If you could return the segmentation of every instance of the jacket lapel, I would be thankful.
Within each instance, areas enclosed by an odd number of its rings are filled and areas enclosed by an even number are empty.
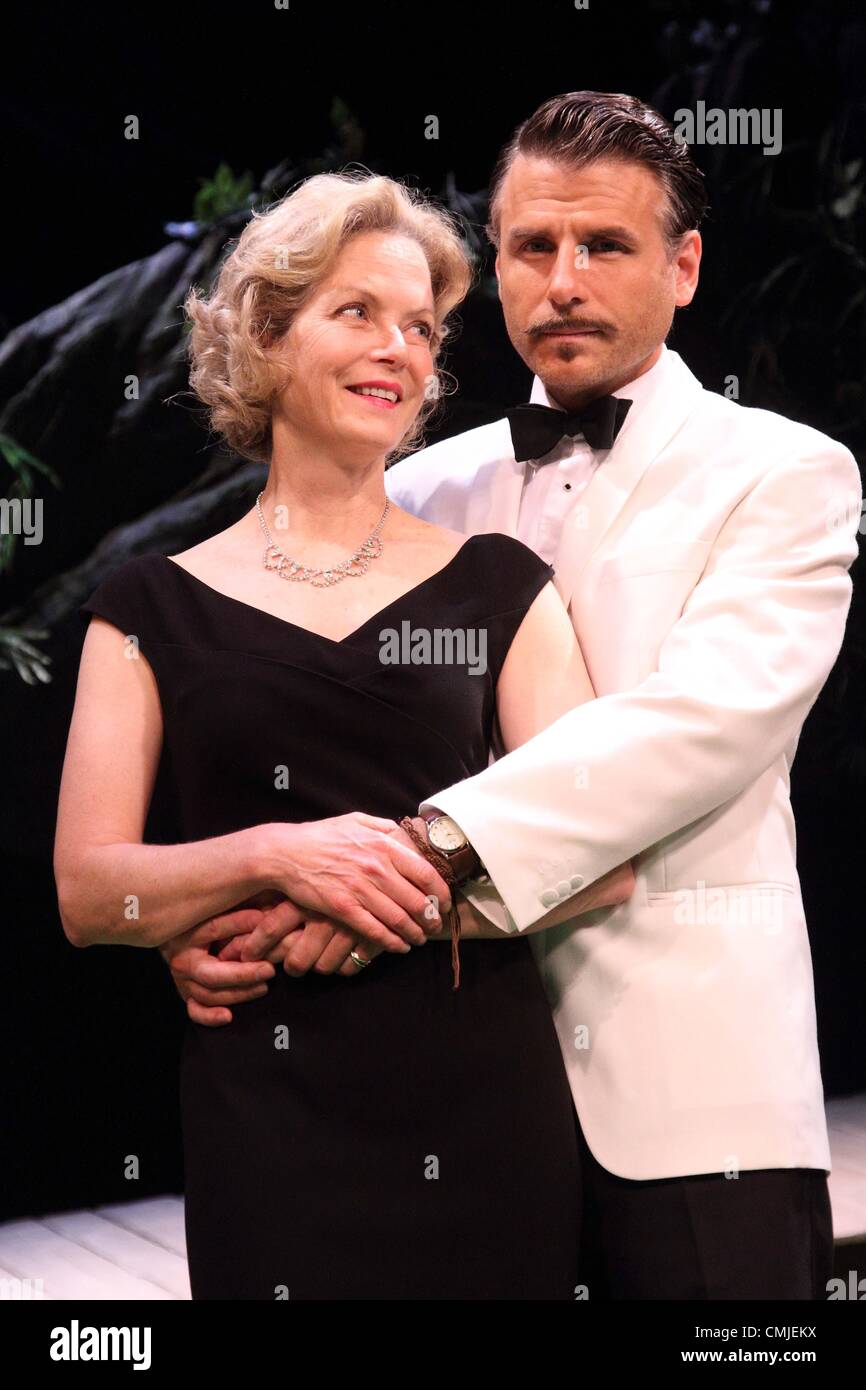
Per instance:
[[[567,607],[570,603],[579,577],[648,467],[667,445],[691,412],[703,387],[676,352],[666,352],[664,377],[640,411],[628,416],[611,450],[600,462],[579,501],[566,519],[554,561],[556,586]]]
[[[612,449],[602,458],[589,483],[567,517],[554,560],[555,584],[566,606],[570,603],[580,576],[650,464],[665,449],[693,409],[704,388],[675,351],[665,351],[663,376],[644,402],[630,411]],[[492,432],[485,442],[482,459],[473,452],[460,459],[465,510],[458,518],[451,495],[451,511],[442,515],[443,524],[457,525],[469,534],[495,532],[517,536],[526,465],[515,461],[510,430],[506,417],[486,427]],[[544,391],[539,379],[535,377],[531,399],[543,401]],[[421,512],[418,501],[404,503],[410,511]],[[453,443],[459,448],[460,435]]]
[[[513,446],[507,417],[495,423],[495,433],[485,459],[472,470],[471,482],[466,501],[466,514],[462,528],[468,533],[499,532],[516,536],[525,471],[525,463],[517,463],[513,456]]]

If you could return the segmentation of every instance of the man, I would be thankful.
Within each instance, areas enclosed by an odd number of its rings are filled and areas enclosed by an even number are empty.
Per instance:
[[[532,937],[572,1086],[586,1185],[584,1276],[590,1298],[822,1298],[831,1273],[832,1235],[826,1176],[829,1166],[808,940],[796,867],[788,777],[803,723],[838,656],[850,603],[861,493],[858,467],[847,449],[813,429],[707,392],[665,342],[676,308],[689,304],[697,288],[705,196],[700,174],[662,116],[631,97],[589,92],[553,98],[520,127],[497,161],[491,186],[490,222],[501,301],[511,342],[533,372],[532,405],[399,462],[386,476],[391,499],[426,520],[465,532],[502,531],[518,536],[554,565],[597,695],[477,776],[431,794],[417,809],[432,843],[450,855],[466,895],[504,931],[519,931],[620,863],[633,859],[637,888],[628,901]],[[197,965],[180,952],[172,963],[181,993],[205,1004],[210,986],[239,982],[228,962]]]

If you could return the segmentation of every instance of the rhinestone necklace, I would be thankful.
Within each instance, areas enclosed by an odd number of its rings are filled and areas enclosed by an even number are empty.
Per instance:
[[[388,497],[382,516],[371,534],[358,548],[349,559],[329,568],[315,568],[303,565],[287,556],[273,541],[264,518],[260,504],[263,491],[256,498],[256,508],[260,524],[267,542],[263,557],[263,564],[266,569],[275,570],[282,579],[299,582],[308,581],[315,587],[323,587],[334,584],[347,577],[357,577],[366,572],[371,560],[381,555],[383,547],[379,534],[389,512],[391,503]]]

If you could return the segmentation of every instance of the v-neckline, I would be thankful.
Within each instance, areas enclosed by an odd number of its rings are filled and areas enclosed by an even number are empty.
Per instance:
[[[257,614],[263,618],[293,629],[336,647],[343,646],[398,604],[425,587],[447,572],[463,554],[471,542],[477,539],[477,534],[468,537],[446,564],[425,579],[410,588],[372,615],[357,627],[340,639],[334,639],[316,631],[224,593],[199,578],[171,557],[163,554],[161,558],[200,587],[216,597],[235,606]]]

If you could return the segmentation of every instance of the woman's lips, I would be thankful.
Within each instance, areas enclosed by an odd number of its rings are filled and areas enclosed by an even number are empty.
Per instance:
[[[389,410],[396,409],[399,402],[393,402],[383,397],[368,395],[352,390],[352,388],[345,388],[360,400],[367,402],[384,409]]]

